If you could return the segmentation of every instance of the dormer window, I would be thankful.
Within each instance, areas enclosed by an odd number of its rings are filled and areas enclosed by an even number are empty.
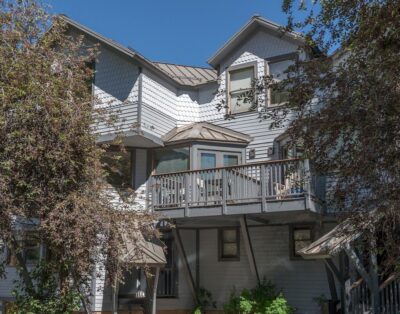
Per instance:
[[[250,111],[254,109],[254,103],[255,99],[254,94],[253,82],[255,75],[256,70],[255,65],[248,66],[244,65],[239,68],[235,67],[230,69],[227,76],[228,80],[228,95],[229,113],[233,114],[238,113]]]

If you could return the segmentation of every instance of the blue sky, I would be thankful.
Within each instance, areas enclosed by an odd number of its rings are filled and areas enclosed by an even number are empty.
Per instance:
[[[126,46],[130,46],[151,60],[191,65],[205,66],[207,60],[218,48],[247,22],[253,14],[258,14],[280,24],[286,24],[286,17],[281,10],[281,0],[42,0],[51,5],[53,13],[62,13],[92,29]]]

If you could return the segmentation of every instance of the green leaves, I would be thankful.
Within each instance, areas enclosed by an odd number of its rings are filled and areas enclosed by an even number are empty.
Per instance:
[[[231,314],[289,314],[294,313],[294,309],[288,305],[287,301],[279,291],[278,293],[272,282],[268,281],[264,278],[262,282],[258,284],[255,288],[249,290],[245,288],[238,296],[234,290],[231,295],[229,302],[224,305],[224,313]]]

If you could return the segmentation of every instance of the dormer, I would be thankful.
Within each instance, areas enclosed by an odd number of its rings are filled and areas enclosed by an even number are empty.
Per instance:
[[[271,75],[277,80],[282,80],[284,77],[284,72],[298,57],[305,58],[305,39],[298,33],[287,31],[281,26],[265,19],[259,16],[253,16],[248,23],[244,26],[217,51],[208,61],[211,66],[218,70],[220,85],[221,89],[226,91],[227,114],[240,114],[256,110],[260,106],[266,106],[270,107],[280,105],[286,102],[285,94],[272,91],[267,91],[262,95],[254,95],[254,91],[252,87],[252,82],[266,75]],[[253,98],[257,100],[255,103],[248,101],[244,101],[243,98]]]

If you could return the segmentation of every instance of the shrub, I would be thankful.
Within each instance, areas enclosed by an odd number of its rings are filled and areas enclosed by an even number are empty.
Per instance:
[[[228,303],[224,305],[224,312],[227,314],[290,314],[294,312],[294,308],[289,305],[281,292],[277,291],[274,284],[264,278],[262,282],[252,289],[244,289],[239,295],[234,289],[232,292]]]

